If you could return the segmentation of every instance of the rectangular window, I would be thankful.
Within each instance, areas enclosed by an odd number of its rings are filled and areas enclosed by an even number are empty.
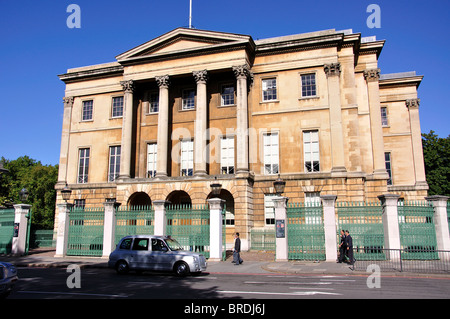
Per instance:
[[[220,158],[221,168],[221,174],[234,174],[234,167],[235,163],[234,156],[234,137],[222,137],[221,140],[221,146],[220,144],[221,150]]]
[[[155,177],[156,173],[157,163],[157,144],[155,143],[149,143],[151,144],[147,144],[147,176],[148,178]]]
[[[279,148],[278,133],[263,133],[263,146],[264,170],[264,174],[279,174]]]
[[[181,141],[181,176],[193,176],[193,141],[191,140],[184,140],[186,141]]]
[[[262,80],[263,101],[268,101],[277,100],[277,87],[276,78],[271,78],[273,79],[266,79]]]
[[[78,179],[78,183],[88,183],[89,160],[90,156],[90,150],[89,148],[79,149],[79,158]]]
[[[88,100],[90,101],[83,101],[82,106],[82,121],[88,121],[93,119],[93,100]]]
[[[120,172],[120,162],[121,150],[121,146],[112,146],[111,148],[110,146],[109,163],[109,168],[108,181],[111,182],[115,181],[119,176]]]
[[[77,208],[84,209],[85,207],[85,199],[75,199],[74,202],[74,207]]]
[[[319,135],[317,130],[313,131],[307,131],[303,132],[304,150],[304,154],[305,172],[316,172],[320,171],[319,150]]]
[[[118,117],[122,117],[123,115],[123,97],[113,97],[112,102],[112,116],[113,118]]]
[[[193,89],[189,89],[187,90],[183,90],[182,93],[182,110],[191,110],[195,108],[195,90]]]
[[[381,107],[381,118],[382,126],[388,126],[387,108],[388,107]]]
[[[157,113],[159,110],[159,93],[155,92],[149,94],[149,108],[148,113]]]
[[[385,152],[385,164],[386,170],[389,176],[389,178],[387,182],[387,185],[391,185],[393,184],[392,177],[392,168],[391,157],[391,153],[389,152]]]
[[[275,210],[273,200],[272,200],[275,195],[273,194],[265,194],[264,197],[264,203],[265,221],[265,225],[275,225]]]
[[[320,196],[320,192],[306,192],[305,195],[305,223],[308,224],[322,224],[322,215],[317,214],[317,209],[316,207],[320,206],[321,202]]]
[[[222,85],[221,98],[221,106],[225,106],[234,105],[235,103],[234,95],[235,91],[234,86],[232,85],[224,85],[223,87]]]
[[[316,81],[315,74],[303,74],[305,75],[301,75],[302,89],[302,97],[311,97],[316,96]]]

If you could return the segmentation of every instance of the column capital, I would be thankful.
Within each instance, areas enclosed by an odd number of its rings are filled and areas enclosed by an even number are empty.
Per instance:
[[[133,93],[134,89],[135,89],[134,82],[133,80],[128,80],[126,81],[121,81],[120,83],[122,87],[126,94],[127,93]]]
[[[374,69],[370,69],[364,70],[364,76],[367,82],[374,82],[379,80],[380,74],[380,69],[378,68]]]
[[[324,70],[326,74],[327,77],[334,76],[340,76],[341,70],[341,64],[339,63],[332,63],[330,64],[325,64],[324,66]]]
[[[157,84],[159,88],[168,88],[170,85],[170,79],[169,75],[162,75],[164,76],[159,76],[155,77]]]
[[[408,109],[415,108],[419,108],[420,103],[420,99],[418,98],[414,98],[416,99],[408,99],[405,101],[406,105],[406,106]]]
[[[72,96],[68,96],[70,97],[63,97],[64,108],[65,107],[67,107],[72,108],[74,100],[74,97]]]
[[[237,79],[241,78],[245,78],[252,77],[252,72],[251,74],[250,68],[247,64],[243,64],[245,65],[233,66],[232,69]]]
[[[208,73],[206,69],[205,70],[197,71],[193,71],[193,75],[197,84],[200,83],[206,83],[208,80]]]

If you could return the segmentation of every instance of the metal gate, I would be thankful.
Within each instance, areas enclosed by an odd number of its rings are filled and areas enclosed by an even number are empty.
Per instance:
[[[132,207],[121,207],[116,210],[116,217],[115,240],[115,244],[118,244],[121,238],[130,235],[154,235],[154,209],[150,206],[134,206]]]
[[[337,202],[338,234],[337,239],[341,230],[349,230],[353,243],[354,258],[357,260],[384,260],[386,257],[384,251],[384,229],[382,219],[382,211],[381,202]]]
[[[12,245],[12,241],[14,230],[15,209],[4,209],[0,211],[0,254],[7,254],[11,253]]]
[[[103,250],[104,214],[104,207],[100,208],[86,208],[82,209],[78,208],[73,208],[70,212],[69,216],[70,220],[69,227],[68,240],[67,255],[78,256],[102,256]]]
[[[323,220],[323,210],[319,203],[289,203],[287,209],[288,255],[288,259],[313,260],[325,260],[325,240]]]
[[[436,235],[434,221],[434,210],[432,204],[428,202],[409,202],[405,201],[398,204],[398,211],[400,238],[401,249],[403,249],[402,254],[403,259],[423,260],[438,259],[439,257],[436,251],[437,245]]]
[[[210,246],[210,217],[209,208],[206,206],[199,206],[194,208],[189,205],[176,205],[167,207],[166,211],[167,225],[166,232],[168,236],[171,236],[175,239],[182,245],[184,249],[192,251],[200,252],[207,258],[209,258]]]

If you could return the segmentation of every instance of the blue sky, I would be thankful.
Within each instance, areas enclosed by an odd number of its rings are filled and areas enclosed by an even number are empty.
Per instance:
[[[132,0],[128,1],[108,0],[56,0],[0,0],[0,155],[11,160],[23,155],[27,155],[46,164],[57,164],[59,160],[63,107],[64,85],[57,76],[70,68],[114,61],[116,55],[178,27],[188,26],[189,0]],[[193,0],[193,24],[195,28],[251,35],[257,39],[329,29],[351,29],[365,36],[377,35],[377,39],[387,40],[378,62],[383,74],[415,70],[425,77],[419,89],[421,122],[422,132],[436,131],[439,136],[446,137],[450,134],[448,92],[450,88],[450,58],[449,20],[450,0],[413,1],[409,0],[318,0],[312,1],[290,0],[230,0],[226,1],[206,0]],[[70,14],[65,11],[71,3],[81,6],[81,29],[69,29],[65,23]],[[365,22],[370,14],[366,12],[368,4],[378,4],[381,10],[381,28],[370,29]]]

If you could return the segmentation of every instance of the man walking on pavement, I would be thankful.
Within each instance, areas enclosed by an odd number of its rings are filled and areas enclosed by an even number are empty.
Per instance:
[[[243,261],[240,257],[240,252],[241,242],[239,237],[239,233],[235,233],[235,244],[233,252],[233,262],[236,266],[244,262]]]
[[[353,244],[351,235],[350,235],[348,230],[346,230],[345,233],[346,237],[345,238],[346,247],[347,251],[347,255],[349,259],[349,264],[352,265],[354,264],[353,249]]]
[[[341,230],[340,235],[339,253],[339,256],[338,263],[341,263],[345,261],[345,257],[347,249],[346,244],[345,238],[346,238],[344,230]]]

